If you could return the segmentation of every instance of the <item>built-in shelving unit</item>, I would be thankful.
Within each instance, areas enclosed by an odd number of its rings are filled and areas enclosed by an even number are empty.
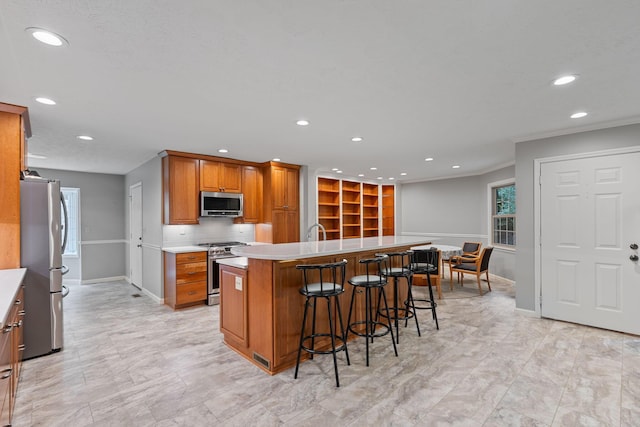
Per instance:
[[[383,236],[391,235],[395,235],[395,201],[395,187],[392,185],[382,185],[382,228]]]
[[[361,182],[342,181],[342,238],[348,238],[361,237]]]
[[[319,177],[317,186],[318,190],[318,222],[324,226],[326,231],[328,240],[340,239],[340,180],[329,178],[325,178]]]
[[[375,184],[362,183],[362,237],[374,237],[378,236],[380,232],[379,221],[379,186]]]

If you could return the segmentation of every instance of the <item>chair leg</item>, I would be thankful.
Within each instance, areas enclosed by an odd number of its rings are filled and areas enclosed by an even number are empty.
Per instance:
[[[481,287],[480,276],[480,274],[478,274],[476,275],[477,279],[477,282],[480,295],[482,296],[483,294]]]
[[[449,279],[450,285],[450,290],[453,291],[453,272],[451,263],[449,263],[449,267],[450,275]]]
[[[489,278],[488,270],[484,273],[486,273],[486,275],[489,291],[492,291]]]

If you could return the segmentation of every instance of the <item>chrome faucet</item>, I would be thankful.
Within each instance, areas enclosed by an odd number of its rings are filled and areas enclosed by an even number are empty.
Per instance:
[[[310,242],[312,230],[316,227],[317,227],[322,230],[323,236],[323,240],[327,241],[326,240],[326,231],[325,227],[321,224],[319,223],[315,223],[308,228],[306,236],[308,242],[309,240]]]

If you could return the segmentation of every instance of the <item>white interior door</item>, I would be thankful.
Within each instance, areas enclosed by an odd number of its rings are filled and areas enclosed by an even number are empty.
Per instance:
[[[541,315],[546,317],[640,335],[640,265],[630,258],[639,253],[630,246],[640,243],[640,152],[627,153],[541,163],[540,215],[541,237]]]
[[[141,289],[143,288],[142,273],[142,257],[143,253],[142,242],[142,184],[138,183],[130,187],[130,275],[130,279],[132,284]]]

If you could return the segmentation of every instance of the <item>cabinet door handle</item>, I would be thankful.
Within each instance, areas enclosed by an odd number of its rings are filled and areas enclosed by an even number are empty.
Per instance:
[[[18,313],[19,316],[25,316],[26,312],[25,310],[20,310]]]
[[[14,325],[10,324],[6,326],[5,326],[3,330],[3,333],[8,333],[12,331],[13,326]]]
[[[191,275],[197,274],[197,272],[189,272],[186,274]]]
[[[12,373],[12,368],[8,368],[1,371],[0,372],[2,374],[0,377],[1,380],[11,377]]]
[[[15,305],[20,305],[22,303],[21,300],[19,300],[19,299],[15,301]]]
[[[21,320],[20,320],[12,325],[15,327],[21,327],[23,322],[22,318]]]
[[[20,351],[24,351],[25,347],[25,345],[24,344],[20,344],[18,347],[19,352]]]
[[[194,295],[198,292],[196,291],[192,291],[188,292],[188,295]]]

